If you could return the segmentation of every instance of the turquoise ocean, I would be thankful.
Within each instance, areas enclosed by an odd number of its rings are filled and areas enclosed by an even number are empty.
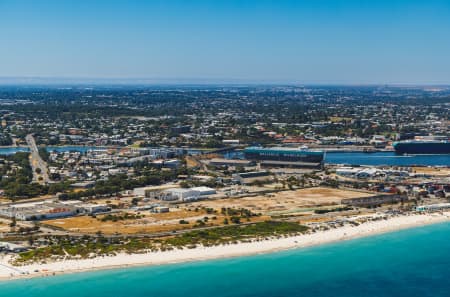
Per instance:
[[[156,297],[175,296],[191,297],[271,296],[312,296],[316,297],[329,296],[337,297],[362,296],[388,296],[403,297],[450,296],[450,223],[444,223],[320,246],[247,257],[157,266],[141,267],[70,274],[50,277],[0,282],[0,296],[29,297],[37,296],[41,297],[64,296],[79,297],[89,296],[102,297],[133,297],[152,296]]]

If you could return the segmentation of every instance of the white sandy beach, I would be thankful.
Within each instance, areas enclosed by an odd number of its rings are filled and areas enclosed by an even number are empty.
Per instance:
[[[9,255],[0,259],[0,279],[4,280],[25,277],[36,277],[56,274],[76,272],[143,265],[158,265],[172,263],[241,256],[272,252],[282,250],[305,247],[377,234],[408,228],[448,221],[450,217],[450,213],[435,214],[418,214],[394,217],[387,220],[372,221],[356,226],[347,226],[309,234],[286,238],[265,240],[257,242],[242,243],[210,247],[200,247],[192,249],[175,250],[162,252],[153,252],[141,254],[118,254],[114,256],[97,257],[92,259],[64,260],[42,264],[34,264],[16,267],[8,263]]]

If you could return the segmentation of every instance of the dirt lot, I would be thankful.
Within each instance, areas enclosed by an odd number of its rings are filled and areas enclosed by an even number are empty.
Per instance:
[[[340,204],[341,199],[345,198],[366,197],[372,194],[353,191],[317,187],[292,191],[284,191],[276,193],[251,197],[235,198],[204,201],[178,205],[178,208],[171,208],[169,213],[155,214],[145,211],[139,213],[145,217],[138,219],[130,219],[115,221],[101,221],[99,216],[95,218],[88,216],[83,216],[46,221],[42,223],[62,228],[69,231],[80,233],[95,233],[99,231],[105,234],[122,233],[120,234],[153,233],[187,229],[191,228],[206,216],[209,218],[207,225],[219,226],[223,224],[225,216],[220,214],[221,208],[249,209],[254,213],[259,213],[263,216],[252,217],[251,221],[260,221],[269,219],[269,216],[291,214],[308,214],[315,208],[336,205]],[[215,209],[218,213],[207,214],[205,208]],[[185,220],[189,224],[180,224],[180,220]],[[128,212],[132,214],[139,214],[134,212]]]
[[[4,203],[8,203],[12,201],[11,200],[4,198],[0,198],[0,204]]]
[[[309,211],[315,207],[322,206],[339,205],[343,198],[351,198],[372,196],[372,194],[365,193],[347,190],[342,190],[318,187],[291,191],[284,191],[272,194],[261,196],[226,199],[211,201],[203,201],[190,204],[197,207],[207,207],[217,209],[224,207],[242,208],[246,208],[256,213],[261,213],[265,215],[272,215],[294,213]]]
[[[418,174],[424,174],[436,176],[450,176],[450,169],[448,168],[441,168],[423,167],[415,167],[411,169],[413,170],[412,171]]]
[[[188,168],[199,167],[201,167],[201,163],[196,160],[195,158],[188,156],[184,159],[186,159],[186,163]]]
[[[0,222],[0,232],[9,232],[10,230],[10,229],[9,225],[3,222]]]
[[[117,233],[124,234],[147,234],[162,232],[168,232],[178,230],[189,229],[193,227],[197,224],[197,220],[201,220],[208,216],[207,225],[216,226],[222,225],[225,217],[219,214],[207,214],[203,209],[194,210],[194,208],[190,211],[183,209],[173,209],[168,213],[155,214],[147,212],[141,212],[145,218],[121,220],[115,222],[109,221],[104,222],[100,220],[102,216],[95,218],[88,216],[83,216],[61,219],[44,221],[43,223],[49,225],[62,228],[68,231],[79,233],[85,233],[92,234],[100,231],[104,234],[113,234]],[[254,217],[251,221],[258,221],[266,219],[268,217]],[[180,224],[180,220],[185,220],[188,224]]]

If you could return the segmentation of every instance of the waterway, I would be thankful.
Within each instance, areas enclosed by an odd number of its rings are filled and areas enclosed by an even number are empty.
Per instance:
[[[411,166],[415,165],[424,166],[450,166],[450,155],[441,154],[431,155],[399,155],[394,152],[376,152],[372,153],[354,152],[329,152],[325,154],[325,163],[330,164],[364,165],[380,166],[382,165],[393,166]],[[83,153],[89,150],[106,150],[106,147],[88,146],[51,146],[47,148],[50,151],[54,150],[59,152],[70,151],[78,151]],[[28,148],[24,147],[18,147],[16,148],[0,148],[0,155],[5,155],[12,154],[18,151],[28,151]],[[242,152],[231,152],[225,155],[226,158],[243,158]],[[193,149],[194,150],[188,150],[188,153],[197,154],[201,151]]]

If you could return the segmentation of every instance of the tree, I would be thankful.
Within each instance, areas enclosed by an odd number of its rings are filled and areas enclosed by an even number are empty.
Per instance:
[[[234,217],[231,217],[231,222],[235,224],[240,224],[241,222],[240,223],[240,218],[236,216],[232,216]]]

